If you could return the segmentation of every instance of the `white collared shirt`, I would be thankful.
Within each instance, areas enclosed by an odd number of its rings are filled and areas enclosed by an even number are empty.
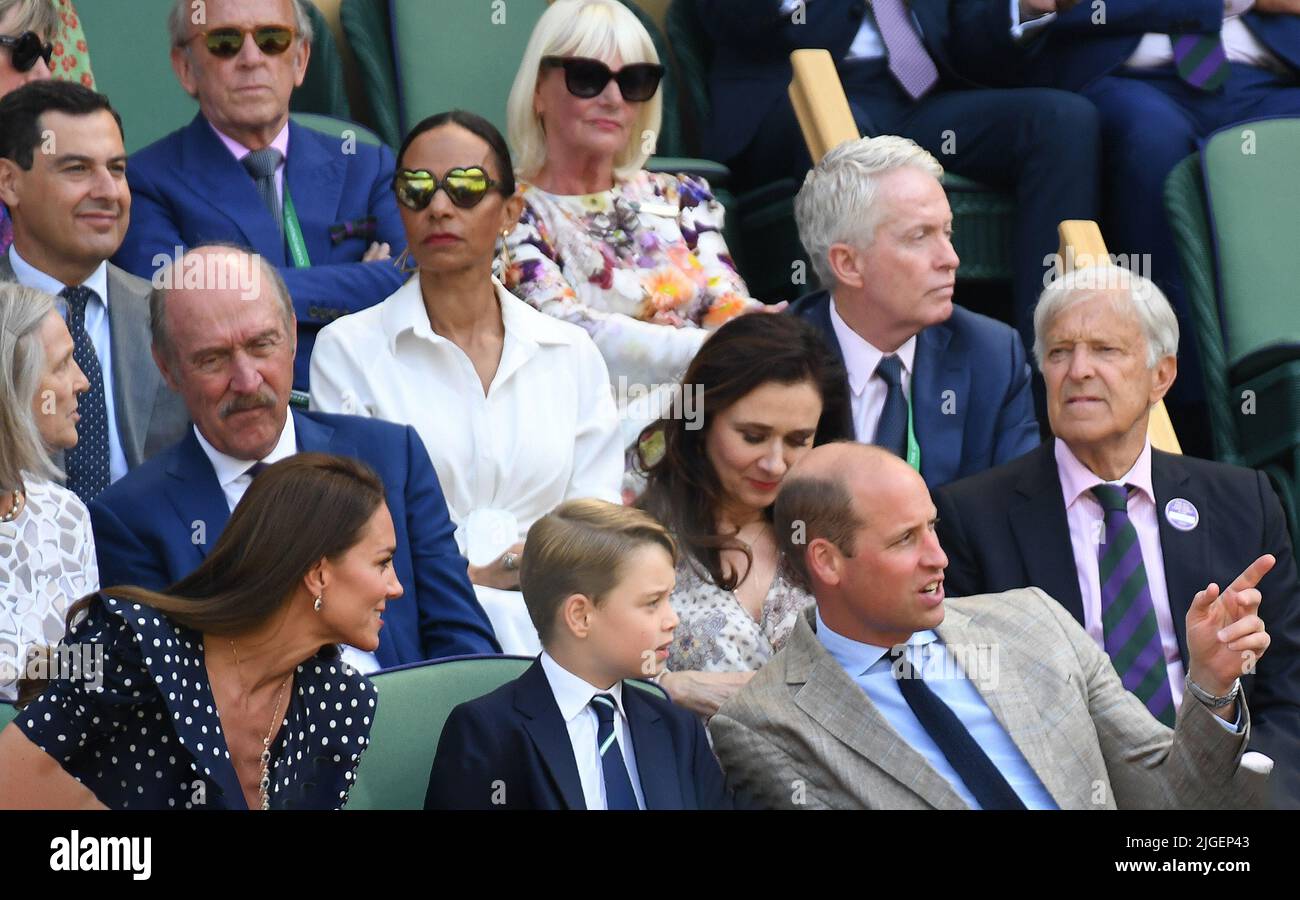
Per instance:
[[[564,668],[544,650],[540,655],[541,665],[569,734],[587,809],[608,809],[603,768],[597,744],[598,718],[590,703],[595,694],[607,694],[613,697],[618,710],[614,720],[614,731],[640,809],[645,810],[645,803],[623,701],[623,684],[620,680],[607,690],[597,688]]]
[[[620,503],[624,456],[616,409],[604,360],[585,330],[534,310],[494,280],[505,332],[499,364],[486,393],[471,360],[458,345],[433,331],[417,274],[379,305],[338,319],[319,332],[310,364],[311,408],[328,412],[370,416],[413,426],[427,449],[445,495],[460,550],[476,565],[484,564],[524,537],[531,524],[567,499],[592,497]],[[467,523],[474,513],[493,535],[470,542]]]
[[[284,175],[289,147],[289,125],[287,119],[285,124],[281,130],[268,146],[278,150],[281,154],[282,158],[275,172],[274,177],[277,194],[282,204],[284,191]],[[209,122],[210,126],[221,142],[242,166],[243,159],[254,151],[222,132]]]
[[[832,298],[829,310],[833,330],[842,352],[849,381],[855,438],[862,443],[872,443],[887,396],[888,384],[875,372],[881,360],[886,355],[850,328],[837,311],[836,301]],[[904,393],[910,396],[910,384],[914,366],[917,339],[914,334],[895,353],[902,365],[902,386]]]
[[[110,482],[118,480],[127,473],[128,467],[118,430],[113,389],[111,327],[108,311],[108,263],[104,260],[80,286],[90,289],[95,296],[85,307],[85,329],[94,347],[101,369],[109,437],[109,472]],[[67,303],[59,294],[68,286],[33,266],[21,257],[15,245],[11,245],[8,252],[10,264],[19,283],[55,295],[60,313],[67,319]]]

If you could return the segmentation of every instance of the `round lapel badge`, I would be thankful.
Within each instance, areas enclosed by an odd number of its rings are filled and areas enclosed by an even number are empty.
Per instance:
[[[1174,498],[1165,505],[1165,516],[1170,525],[1181,531],[1190,531],[1196,528],[1199,522],[1199,513],[1194,504],[1184,498]]]

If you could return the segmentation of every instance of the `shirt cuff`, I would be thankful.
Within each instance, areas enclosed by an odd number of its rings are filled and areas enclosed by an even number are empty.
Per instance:
[[[1239,694],[1237,708],[1238,714],[1234,723],[1230,723],[1207,708],[1216,721],[1226,730],[1235,734],[1241,734],[1243,727],[1243,708],[1240,702],[1240,692]]]
[[[1020,41],[1032,35],[1055,19],[1057,14],[1054,12],[1046,13],[1038,17],[1022,23],[1020,19],[1019,0],[1010,0],[1010,14],[1011,26],[1010,33],[1013,40]]]

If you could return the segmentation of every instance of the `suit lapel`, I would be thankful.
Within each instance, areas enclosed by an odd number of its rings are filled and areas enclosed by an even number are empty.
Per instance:
[[[279,230],[257,190],[255,182],[244,167],[228,150],[200,113],[186,129],[182,137],[181,165],[187,181],[192,185],[197,196],[207,200],[213,215],[229,220],[246,238],[248,245],[267,258],[273,265],[282,266],[286,263],[286,251]],[[191,235],[193,244],[211,235]]]
[[[336,222],[345,177],[345,167],[341,149],[332,148],[332,144],[341,144],[340,139],[331,138],[291,122],[289,148],[285,169],[285,177],[300,223],[310,222],[332,224]],[[308,228],[303,226],[303,235],[313,264],[322,264],[329,258],[331,249],[328,228]]]
[[[553,784],[567,809],[587,809],[576,761],[566,725],[562,718],[539,659],[516,682],[515,695],[515,708],[525,716],[524,726],[536,746]]]
[[[111,338],[113,389],[118,432],[129,467],[134,468],[143,462],[150,416],[162,382],[161,374],[151,360],[146,365],[141,358],[141,349],[151,347],[151,338],[147,297],[134,290],[122,271],[110,264],[108,268],[108,308]]]
[[[627,716],[637,768],[646,810],[683,808],[683,793],[676,777],[677,771],[673,746],[666,728],[662,726],[660,713],[644,698],[642,690],[624,681],[622,692],[623,706]]]
[[[787,684],[803,684],[794,697],[794,703],[828,732],[869,763],[912,791],[933,808],[964,809],[966,805],[945,779],[936,772],[921,755],[903,740],[862,690],[817,640],[811,621],[813,613],[811,607],[800,619],[787,643]]]
[[[166,494],[179,516],[183,527],[201,558],[205,558],[224,528],[230,514],[226,499],[210,462],[191,428],[187,431],[166,471],[172,479],[165,488]],[[200,529],[203,539],[199,541]]]
[[[969,371],[965,352],[949,352],[952,333],[949,327],[941,324],[924,329],[918,334],[914,361],[911,393],[915,433],[921,452],[921,471],[928,484],[941,484],[955,478],[960,471],[963,447],[964,422],[967,411],[965,399],[969,397]],[[956,406],[951,415],[948,410],[953,408],[948,399]]]
[[[1020,501],[1009,509],[1010,525],[1026,569],[1027,585],[1039,587],[1064,606],[1079,623],[1083,623],[1083,607],[1062,491],[1056,466],[1053,442],[1049,441],[1026,457],[1027,472],[1015,489]]]
[[[1190,501],[1204,516],[1208,503],[1178,456],[1152,449],[1152,478],[1169,606],[1182,660],[1188,659],[1186,636],[1186,616],[1194,595],[1207,585],[1196,583],[1196,573],[1203,571],[1205,561],[1212,558],[1208,519],[1203,519],[1192,531],[1182,531],[1172,527],[1164,513],[1165,506],[1171,499],[1180,498]],[[1232,579],[1237,573],[1223,573],[1223,578]]]

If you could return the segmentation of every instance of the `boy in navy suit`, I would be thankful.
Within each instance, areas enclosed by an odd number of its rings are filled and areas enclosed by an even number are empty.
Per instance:
[[[730,808],[731,803],[702,726],[694,715],[624,679],[655,676],[662,671],[678,620],[669,600],[675,583],[676,546],[664,528],[643,512],[596,500],[575,500],[563,504],[529,528],[521,566],[521,589],[544,650],[523,676],[453,710],[442,731],[425,801],[425,809],[677,809]]]

